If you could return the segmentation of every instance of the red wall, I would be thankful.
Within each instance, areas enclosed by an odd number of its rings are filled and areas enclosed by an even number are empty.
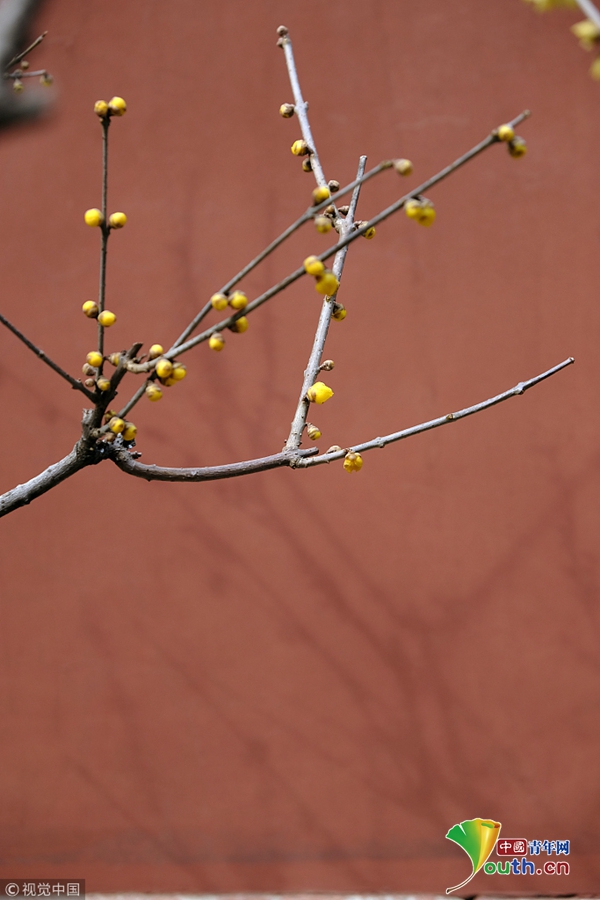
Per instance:
[[[108,306],[119,315],[107,349],[172,340],[210,294],[307,206],[313,184],[288,150],[299,128],[276,113],[291,94],[274,29],[283,21],[291,32],[316,139],[328,177],[351,180],[361,152],[373,163],[395,155],[414,160],[413,187],[526,107],[534,116],[520,129],[530,149],[518,162],[496,146],[431,192],[439,217],[431,230],[397,216],[349,252],[342,293],[349,317],[331,329],[333,400],[317,412],[325,446],[362,441],[484,399],[573,355],[577,364],[527,394],[473,418],[365,456],[363,472],[349,477],[339,463],[309,471],[280,470],[229,482],[173,486],[130,479],[109,463],[87,470],[0,523],[2,596],[0,611],[0,876],[87,877],[88,890],[297,890],[441,891],[467,876],[468,860],[444,835],[455,822],[478,816],[500,819],[504,836],[572,840],[570,877],[478,877],[465,891],[567,892],[599,890],[598,550],[600,451],[598,447],[599,205],[600,86],[586,75],[590,60],[568,32],[574,12],[538,16],[520,0],[368,0],[247,2],[50,0],[35,23],[50,34],[34,58],[55,73],[55,107],[46,121],[5,133],[0,143],[0,310],[75,374],[94,343],[94,326],[78,311],[97,286],[98,234],[83,224],[83,210],[100,202],[100,128],[91,108],[96,99],[124,95],[129,112],[111,127],[109,208],[127,212],[129,225],[110,240]],[[190,376],[159,404],[140,403],[134,418],[145,463],[215,464],[278,451],[287,435],[321,301],[304,279],[252,316],[250,329],[217,356],[204,345],[188,356]],[[0,335],[1,489],[27,479],[69,451],[78,435],[81,398],[5,332]],[[250,297],[257,294],[331,242],[308,227],[244,282]],[[402,194],[408,183],[387,172],[362,192],[360,215],[365,219]]]

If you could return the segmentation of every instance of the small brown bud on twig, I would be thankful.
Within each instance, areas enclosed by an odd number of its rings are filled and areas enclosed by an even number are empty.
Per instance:
[[[284,37],[288,35],[288,30],[286,26],[283,25],[279,25],[277,29],[277,33],[280,37]]]
[[[311,172],[312,170],[312,163],[309,155],[308,157],[304,158],[302,162],[302,168],[304,172]]]
[[[29,63],[27,60],[23,59],[20,64],[22,70],[26,70],[28,69],[30,64]]]
[[[338,208],[338,212],[343,216],[347,215],[349,211],[349,207],[350,206],[346,205]]]
[[[84,375],[89,376],[94,376],[96,375],[96,371],[94,367],[93,367],[87,363],[85,363],[82,367],[82,371]]]
[[[321,364],[320,369],[321,370],[330,371],[334,368],[335,364],[333,360],[329,359],[327,359]]]
[[[339,192],[340,188],[340,183],[336,180],[331,180],[327,183],[331,193]]]
[[[91,388],[95,386],[95,380],[92,378],[88,378],[84,381],[84,385],[89,388]]]
[[[322,214],[329,217],[334,218],[335,216],[335,207],[332,205],[328,205],[330,206],[326,207]]]
[[[295,111],[294,105],[290,103],[285,103],[280,106],[279,111],[280,115],[285,118],[289,118],[293,116]]]
[[[327,453],[331,453],[335,452],[340,451],[342,450],[341,446],[337,445],[331,445],[326,452]]]
[[[321,432],[319,428],[311,423],[307,423],[307,433],[308,437],[312,440],[318,440],[321,436]]]

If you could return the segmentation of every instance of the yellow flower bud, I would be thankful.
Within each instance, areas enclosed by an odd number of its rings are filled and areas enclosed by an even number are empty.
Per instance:
[[[330,197],[330,191],[328,187],[324,186],[319,186],[314,189],[312,193],[313,201],[313,205],[317,205]]]
[[[343,467],[345,471],[351,473],[360,471],[363,465],[363,460],[359,453],[353,451],[349,451],[344,458]]]
[[[324,275],[325,267],[322,261],[321,261],[315,256],[309,256],[304,260],[303,265],[306,272],[311,275],[316,276]]]
[[[346,318],[347,312],[346,308],[340,303],[335,303],[333,312],[332,316],[335,320],[340,321],[344,320]]]
[[[337,277],[331,272],[327,271],[322,275],[316,277],[316,282],[315,287],[318,292],[323,295],[330,296],[334,295],[337,291],[339,287],[339,283]]]
[[[111,214],[109,218],[109,224],[111,228],[115,229],[119,229],[125,226],[127,219],[126,215],[122,212],[116,212]]]
[[[247,317],[243,316],[239,318],[229,326],[230,330],[235,333],[242,333],[246,331],[249,327],[249,323]]]
[[[101,211],[97,208],[88,209],[85,213],[84,218],[86,224],[91,227],[99,226],[104,223],[104,217]]]
[[[368,240],[370,240],[374,238],[376,233],[376,230],[374,226],[372,226],[366,230],[363,234],[363,237]]]
[[[96,383],[97,387],[100,391],[104,392],[109,390],[111,385],[109,380],[105,378],[99,378]]]
[[[304,172],[311,172],[312,170],[312,164],[310,156],[306,156],[302,161],[302,168]]]
[[[126,103],[124,99],[120,97],[113,97],[109,102],[108,106],[109,110],[112,115],[120,116],[124,115],[127,109]]]
[[[94,107],[94,111],[97,116],[101,118],[105,118],[108,114],[109,107],[105,100],[100,100],[95,103]]]
[[[248,300],[246,295],[244,292],[236,290],[232,295],[229,300],[229,304],[233,309],[238,310],[244,309],[248,305]]]
[[[289,118],[293,116],[295,111],[294,105],[289,103],[285,103],[280,106],[279,111],[280,115],[285,118]]]
[[[147,385],[145,389],[145,393],[148,398],[151,402],[155,402],[161,400],[163,395],[162,391],[159,386],[151,382]]]
[[[228,299],[226,295],[222,293],[216,293],[212,295],[210,302],[214,309],[220,311],[226,308],[228,304]]]
[[[126,426],[125,421],[119,417],[115,416],[110,419],[108,424],[109,430],[115,434],[119,434],[123,432]]]
[[[82,306],[82,310],[87,317],[93,318],[97,318],[99,311],[97,304],[93,300],[89,300],[84,302]]]
[[[508,143],[508,150],[511,156],[515,158],[521,157],[525,155],[527,151],[527,146],[525,140],[519,136],[515,136],[513,140]]]
[[[151,360],[161,356],[164,352],[163,347],[159,344],[154,344],[149,348],[148,357]]]
[[[157,362],[155,370],[159,378],[163,379],[167,379],[172,375],[173,369],[173,365],[169,359],[163,358]]]
[[[571,31],[579,40],[580,45],[587,50],[591,50],[596,42],[600,39],[600,31],[594,23],[588,19],[586,19],[571,26]]]
[[[117,367],[118,366],[120,362],[121,354],[117,352],[116,352],[109,355],[108,359],[109,363],[115,367]]]
[[[410,199],[405,203],[405,207],[404,207],[407,217],[417,219],[420,217],[422,206],[421,202],[415,199]]]
[[[123,440],[126,442],[130,442],[134,440],[137,434],[137,428],[132,422],[128,422],[122,433]]]
[[[48,87],[53,84],[53,77],[46,71],[39,79],[41,85]]]
[[[308,144],[303,140],[300,139],[295,141],[292,146],[291,151],[294,155],[299,156],[306,156],[309,152]]]
[[[397,159],[393,161],[393,166],[396,172],[400,175],[405,177],[410,175],[413,171],[413,165],[411,161],[407,159],[401,158],[403,159]]]
[[[307,427],[307,431],[308,437],[312,440],[318,440],[321,436],[321,432],[318,427],[308,422]]]
[[[13,84],[13,90],[18,93],[23,91],[24,90],[24,86],[23,82],[19,79],[14,79]]]
[[[422,208],[420,216],[417,220],[419,224],[425,227],[429,227],[434,223],[436,216],[436,212],[432,204],[427,204]]]
[[[162,383],[164,386],[169,387],[173,386],[176,382],[176,379],[175,379],[172,374],[171,376],[163,380]]]
[[[187,369],[185,365],[177,363],[173,367],[172,377],[176,382],[182,380],[186,377],[187,373]]]
[[[224,347],[225,343],[224,339],[220,333],[215,333],[210,336],[208,343],[211,349],[219,353]]]
[[[316,229],[319,233],[325,233],[329,232],[332,228],[332,223],[329,217],[322,215],[315,217],[314,221]]]
[[[333,396],[333,391],[325,383],[318,381],[313,384],[306,394],[307,398],[310,402],[314,402],[320,405],[324,403]]]
[[[104,327],[111,327],[116,321],[116,315],[109,310],[105,310],[98,314],[98,322]]]
[[[87,354],[86,359],[87,363],[91,366],[98,368],[103,364],[103,358],[102,354],[97,351],[92,351]]]
[[[496,133],[500,141],[507,142],[512,140],[515,135],[514,130],[510,124],[504,124],[499,126]]]

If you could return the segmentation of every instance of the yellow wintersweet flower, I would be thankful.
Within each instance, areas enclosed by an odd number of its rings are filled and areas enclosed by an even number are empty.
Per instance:
[[[307,398],[310,402],[314,402],[320,405],[324,403],[333,396],[334,391],[324,383],[320,381],[314,383],[311,388],[307,391]]]
[[[339,282],[336,276],[331,272],[327,271],[322,275],[316,277],[315,289],[321,294],[327,296],[331,296],[335,294],[339,288]]]
[[[321,276],[325,271],[325,267],[322,261],[321,261],[314,255],[306,258],[303,263],[304,268],[307,273],[314,276]]]
[[[104,217],[101,211],[96,208],[92,208],[87,210],[84,215],[84,219],[86,224],[91,227],[101,226],[104,222]]]
[[[350,473],[360,471],[363,465],[363,460],[359,453],[353,451],[349,451],[344,458],[343,466],[344,470]]]
[[[216,352],[220,352],[225,346],[225,342],[221,334],[215,332],[209,339],[208,343],[210,348]]]

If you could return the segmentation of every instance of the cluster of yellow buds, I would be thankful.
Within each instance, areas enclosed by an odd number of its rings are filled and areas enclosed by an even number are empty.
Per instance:
[[[90,388],[95,387],[101,392],[105,392],[109,390],[111,386],[111,382],[106,378],[100,375],[100,370],[104,361],[103,355],[98,351],[90,351],[86,357],[86,361],[82,367],[82,371],[87,377],[84,383],[86,387]]]
[[[408,217],[414,219],[420,224],[426,227],[430,226],[434,223],[436,216],[435,208],[432,202],[426,199],[416,199],[414,198],[407,201],[405,205],[405,212]]]
[[[94,105],[94,111],[100,119],[106,119],[113,116],[121,117],[127,112],[127,106],[125,100],[120,97],[113,97],[110,101],[98,100]]]
[[[327,296],[333,296],[337,291],[339,287],[339,282],[336,276],[330,270],[326,269],[322,261],[315,256],[309,256],[304,261],[303,265],[306,272],[315,278],[315,286],[318,293]]]
[[[513,127],[510,123],[504,123],[496,129],[495,134],[500,141],[507,143],[508,152],[512,157],[517,158],[524,156],[527,151],[527,146],[525,140],[519,136],[515,134]]]
[[[91,227],[99,227],[104,225],[105,221],[104,215],[100,209],[96,208],[91,208],[86,211],[84,215],[84,220],[87,225]],[[109,216],[108,224],[110,229],[119,229],[124,227],[127,221],[127,216],[122,212],[115,212]]]
[[[112,326],[116,321],[116,315],[112,312],[108,310],[104,310],[98,314],[97,317],[99,324],[106,328]]]
[[[160,357],[156,363],[154,371],[159,380],[164,386],[169,387],[182,380],[186,377],[187,371],[186,367],[182,364],[173,362],[165,357]]]
[[[210,302],[213,308],[218,311],[222,311],[230,306],[236,313],[246,308],[248,301],[247,295],[242,290],[236,290],[230,295],[219,292],[212,295]],[[249,328],[249,323],[246,316],[240,316],[228,326],[230,331],[234,333],[243,333]],[[210,337],[208,342],[211,349],[219,353],[225,347],[225,342],[224,338],[220,332],[215,332]]]
[[[17,93],[24,91],[24,84],[21,78],[25,72],[29,69],[30,64],[26,59],[22,59],[19,64],[19,67],[9,74],[7,72],[4,77],[13,79],[13,90]],[[41,85],[48,87],[53,84],[53,76],[46,70],[42,70],[34,73],[28,73],[28,77],[39,74],[40,76],[39,81]]]
[[[137,428],[133,423],[113,414],[107,423],[109,431],[115,436],[120,435],[125,442],[129,443],[135,440],[137,433]]]

